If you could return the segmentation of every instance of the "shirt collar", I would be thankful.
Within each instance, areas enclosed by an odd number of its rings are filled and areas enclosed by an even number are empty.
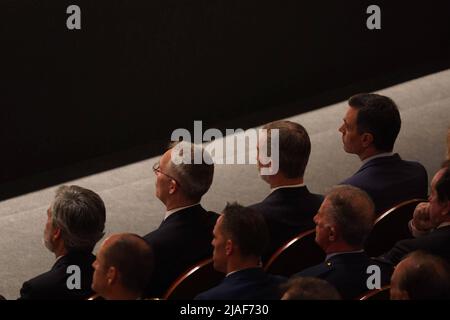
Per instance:
[[[201,203],[200,202],[190,205],[182,207],[175,208],[170,210],[166,211],[165,216],[163,220],[163,221],[167,219],[168,217],[174,213],[182,210],[188,208],[199,205]]]
[[[305,185],[303,182],[302,184],[288,185],[280,186],[273,188],[272,187],[270,193],[272,193],[277,190],[279,189],[286,188],[291,188],[304,187]]]
[[[392,152],[386,152],[384,153],[380,153],[365,159],[365,160],[362,161],[362,163],[363,165],[372,160],[378,158],[392,156],[395,154]]]
[[[332,257],[339,255],[345,254],[356,253],[363,253],[364,251],[362,248],[361,250],[351,251],[344,252],[340,252],[332,253],[327,255],[325,261],[327,261]]]

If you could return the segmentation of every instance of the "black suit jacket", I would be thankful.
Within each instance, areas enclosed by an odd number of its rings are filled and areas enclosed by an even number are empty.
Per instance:
[[[423,250],[435,255],[440,256],[445,259],[450,263],[450,225],[434,230],[428,234],[417,238],[402,240],[396,243],[396,245],[388,252],[382,256],[383,259],[388,261],[395,265],[399,263],[407,254],[417,250]]]
[[[324,198],[320,195],[310,193],[306,186],[302,187],[288,188],[281,188],[274,191],[261,202],[249,207],[261,213],[264,217],[268,225],[270,236],[270,244],[262,258],[265,263],[275,251],[301,232],[314,228],[313,217],[317,212]]]
[[[367,272],[368,265],[376,265],[380,267],[381,275],[381,287],[390,283],[390,279],[393,269],[391,265],[376,261],[370,258],[363,252],[359,253],[346,253],[333,256],[323,263],[306,269],[296,274],[295,276],[308,277],[316,277],[327,281],[335,287],[341,295],[343,299],[354,299],[361,295],[369,290],[367,283],[368,278],[373,274]]]
[[[198,300],[279,300],[281,297],[281,292],[280,285],[288,279],[283,278],[283,277],[267,274],[260,268],[250,268],[248,269],[240,270],[224,278],[224,279],[219,285],[200,294],[194,299]]]
[[[91,285],[94,270],[92,264],[95,260],[95,256],[90,252],[71,252],[56,261],[51,270],[25,282],[20,291],[20,295],[19,299],[85,299],[92,295]],[[70,265],[75,265],[80,268],[81,278],[81,289],[68,289],[67,282],[68,278],[74,274],[74,272],[68,273],[67,272]]]
[[[397,153],[391,156],[376,158],[367,162],[352,176],[340,183],[343,184],[348,184],[359,188],[367,192],[371,197],[375,205],[375,210],[378,215],[398,204],[404,201],[416,198],[426,199],[428,191],[428,179],[426,170],[420,163],[416,162],[402,160]]]
[[[219,216],[215,213],[206,211],[201,205],[196,205],[176,212],[171,215],[160,224],[159,228],[143,237],[150,245],[154,251],[155,259],[155,268],[148,287],[146,291],[146,296],[157,297],[161,297],[173,282],[184,272],[189,268],[201,260],[212,256],[212,232],[216,221]]]

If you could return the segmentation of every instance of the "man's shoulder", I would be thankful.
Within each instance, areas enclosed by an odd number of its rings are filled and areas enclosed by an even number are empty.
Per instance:
[[[75,298],[78,294],[82,299],[82,297],[90,294],[90,283],[92,279],[93,270],[91,265],[95,257],[92,255],[85,255],[80,258],[66,258],[62,257],[50,270],[39,275],[29,280],[24,282],[20,291],[21,299],[63,299],[71,297]],[[74,274],[79,271],[81,279],[81,285],[87,288],[75,289],[72,292],[68,289],[67,282],[69,276]],[[68,268],[75,265],[79,269]]]
[[[251,208],[262,213],[267,210],[271,209],[284,208],[289,207],[296,208],[300,206],[305,207],[319,207],[323,200],[323,195],[311,193],[304,185],[304,187],[294,188],[285,188],[279,189],[274,191],[265,198],[261,202],[255,203],[249,206]]]

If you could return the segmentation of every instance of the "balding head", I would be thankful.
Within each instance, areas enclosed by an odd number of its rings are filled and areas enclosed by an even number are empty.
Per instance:
[[[450,299],[450,279],[449,266],[442,258],[420,251],[415,251],[409,255],[397,265],[391,279],[391,300],[442,299]]]
[[[113,234],[104,241],[97,255],[97,259],[94,263],[95,272],[92,289],[106,298],[115,297],[124,292],[136,294],[137,297],[141,295],[149,282],[154,262],[153,254],[150,247],[144,239],[137,235],[129,233]]]

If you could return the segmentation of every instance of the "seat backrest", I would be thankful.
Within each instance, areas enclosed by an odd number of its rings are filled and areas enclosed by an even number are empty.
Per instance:
[[[390,250],[394,246],[397,241],[410,238],[412,237],[407,223],[412,219],[415,207],[421,202],[425,202],[428,200],[420,199],[413,199],[401,203],[388,210],[376,219],[374,226],[365,243],[365,250],[370,257],[378,256]]]
[[[224,274],[219,272],[214,269],[212,257],[202,261],[190,268],[180,276],[174,282],[164,294],[163,299],[168,300],[192,300],[196,295],[213,287],[219,284],[224,277]]]
[[[306,268],[323,262],[325,258],[325,254],[321,248],[315,243],[315,230],[313,229],[301,233],[287,243],[275,252],[265,265],[264,270],[269,273],[289,277],[298,272]]]
[[[387,285],[379,289],[377,289],[371,290],[365,293],[356,300],[390,300],[390,285]]]

